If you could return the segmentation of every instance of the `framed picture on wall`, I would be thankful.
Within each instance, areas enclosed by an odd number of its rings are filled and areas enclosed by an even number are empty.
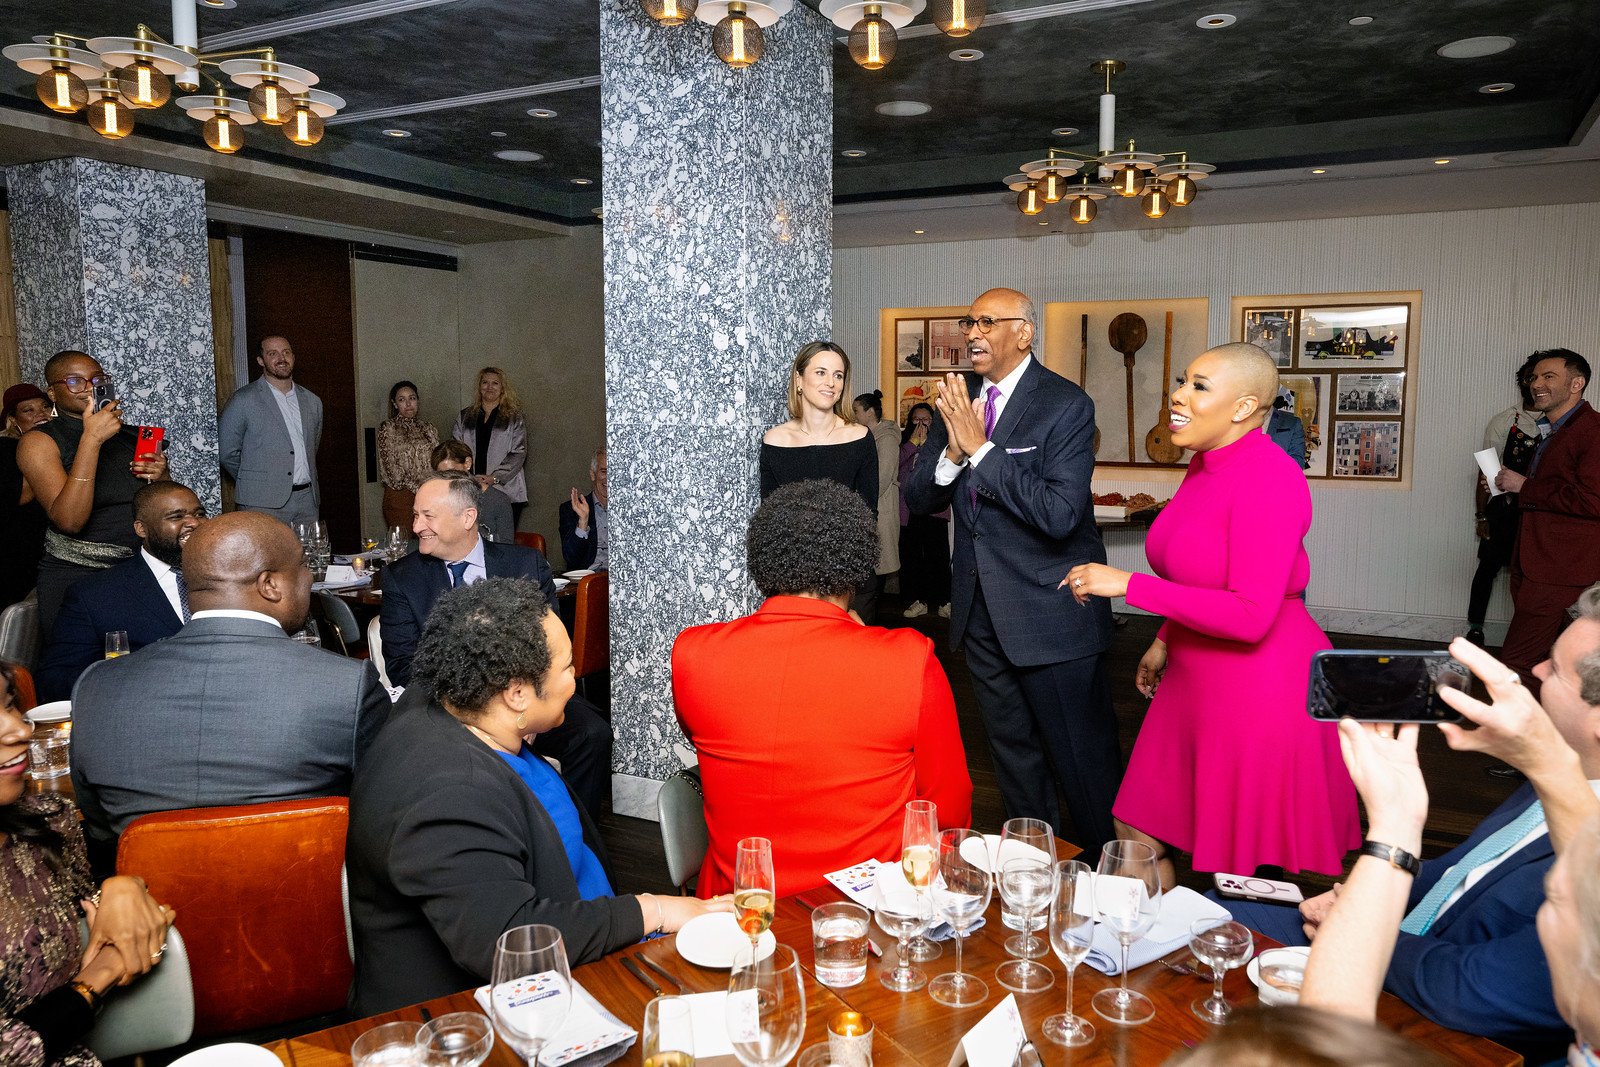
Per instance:
[[[1280,368],[1290,367],[1293,363],[1293,343],[1296,318],[1294,309],[1251,309],[1244,312],[1243,339],[1266,350]]]
[[[1396,420],[1338,420],[1334,425],[1333,478],[1398,478],[1400,473],[1401,423]]]
[[[1403,372],[1388,374],[1341,374],[1335,410],[1338,415],[1357,414],[1397,414],[1401,411],[1405,376]]]
[[[1406,338],[1410,308],[1405,305],[1387,306],[1328,306],[1300,308],[1297,328],[1300,362],[1334,369],[1341,368],[1406,367]]]
[[[1290,374],[1280,376],[1280,385],[1290,391],[1293,397],[1291,410],[1302,422],[1305,434],[1307,463],[1306,472],[1308,477],[1326,477],[1328,473],[1328,458],[1326,444],[1329,419],[1326,405],[1331,378],[1327,375],[1308,375]]]
[[[954,317],[928,320],[929,351],[930,357],[929,369],[942,372],[965,370],[971,370],[972,366],[966,351],[965,336]]]
[[[937,394],[936,385],[940,379],[936,377],[913,377],[901,376],[896,381],[896,409],[898,425],[904,426],[910,409],[918,402],[932,404]]]
[[[895,373],[926,373],[929,369],[926,348],[926,319],[916,318],[912,319],[896,319],[895,324]]]

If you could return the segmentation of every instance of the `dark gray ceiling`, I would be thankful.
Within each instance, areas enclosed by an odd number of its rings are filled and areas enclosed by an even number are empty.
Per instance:
[[[1117,82],[1119,135],[1155,152],[1184,149],[1231,172],[1558,147],[1573,141],[1600,92],[1600,5],[1590,0],[1386,0],[1133,0],[1113,6],[1011,0],[991,5],[1008,14],[1048,8],[1050,17],[989,24],[959,42],[940,35],[905,37],[893,64],[878,73],[856,68],[842,48],[835,55],[835,149],[867,149],[862,160],[836,159],[836,198],[847,202],[999,189],[999,179],[1049,147],[1090,149],[1100,83],[1088,67],[1107,55],[1129,64]],[[400,117],[332,125],[318,147],[298,150],[263,125],[250,127],[245,152],[260,158],[567,222],[587,222],[599,200],[599,89],[588,87]],[[348,99],[346,114],[598,75],[596,0],[455,0],[432,7],[259,43],[276,44],[281,60],[315,69],[325,88]],[[128,33],[141,20],[164,34],[171,22],[167,0],[79,0],[72,4],[0,0],[0,44],[58,29],[87,36]],[[200,9],[201,38],[349,5],[354,0],[240,0],[233,10]],[[198,143],[196,124],[172,106],[139,114],[140,135]],[[1449,40],[1491,34],[1513,37],[1517,45],[1493,57],[1454,61],[1435,54]],[[0,104],[41,113],[29,77],[8,62],[0,75]],[[910,119],[881,117],[874,105],[902,98],[928,103],[928,114]],[[1214,11],[1235,14],[1238,24],[1224,30],[1199,30],[1195,20]],[[539,151],[539,162],[511,163],[493,157],[501,148]],[[978,62],[955,62],[948,54],[966,46],[986,53]],[[1514,82],[1515,90],[1495,97],[1477,91],[1489,82]],[[1062,125],[1083,129],[1078,137],[1051,137]],[[555,119],[530,118],[534,106],[555,110]],[[390,127],[412,133],[403,141],[383,136]],[[1372,15],[1369,26],[1348,25],[1356,15]]]

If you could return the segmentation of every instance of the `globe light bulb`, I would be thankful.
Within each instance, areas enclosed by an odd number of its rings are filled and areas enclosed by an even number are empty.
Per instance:
[[[695,15],[698,5],[698,0],[641,0],[641,7],[647,15],[658,23],[665,26],[677,26],[682,25]]]
[[[88,123],[96,133],[109,139],[121,139],[132,132],[134,124],[132,109],[125,104],[113,93],[107,93],[88,107]]]
[[[1113,179],[1113,187],[1118,195],[1129,198],[1137,196],[1141,192],[1139,170],[1129,164],[1118,169]]]
[[[50,110],[64,114],[73,114],[83,109],[88,104],[88,91],[84,82],[65,65],[51,67],[39,75],[35,85],[37,98]]]
[[[746,5],[736,1],[728,5],[728,13],[714,28],[712,38],[713,48],[717,56],[728,66],[735,69],[742,69],[756,63],[764,52],[764,39],[760,26],[748,16]]]
[[[253,115],[262,122],[271,125],[283,125],[289,121],[295,106],[292,94],[276,81],[263,78],[250,92],[247,98],[247,103]]]
[[[202,135],[207,145],[214,150],[223,154],[233,154],[243,147],[243,134],[242,127],[238,120],[224,111],[215,114],[202,125]]]
[[[171,93],[171,80],[148,60],[139,60],[120,69],[117,73],[118,88],[124,101],[132,107],[143,109],[159,108],[167,102]]]
[[[1081,225],[1091,223],[1097,215],[1097,205],[1093,199],[1086,197],[1073,197],[1071,206],[1070,215],[1073,222]]]
[[[1025,215],[1031,216],[1040,214],[1044,209],[1037,182],[1031,182],[1018,194],[1017,207]]]
[[[1164,187],[1156,183],[1151,183],[1141,200],[1141,209],[1146,216],[1152,219],[1159,219],[1167,213],[1170,203]]]
[[[316,144],[321,140],[325,131],[324,120],[303,104],[295,109],[288,122],[282,127],[286,135],[291,142],[302,147],[308,147]]]
[[[1181,174],[1172,178],[1166,185],[1166,193],[1173,205],[1182,207],[1193,203],[1198,195],[1198,184],[1190,176]]]
[[[849,35],[848,46],[852,58],[859,66],[869,70],[879,70],[891,61],[896,51],[898,38],[894,27],[882,17],[882,5],[868,4],[864,9],[864,16],[852,29]]]

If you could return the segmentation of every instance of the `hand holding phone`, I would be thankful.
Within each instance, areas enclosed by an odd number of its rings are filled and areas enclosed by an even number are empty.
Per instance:
[[[163,448],[164,434],[164,428],[156,426],[139,426],[137,434],[136,452],[134,458],[135,462],[148,461],[154,461]]]
[[[116,393],[114,380],[110,374],[103,374],[94,379],[93,390],[94,399],[92,409],[97,411],[116,403],[118,398]]]

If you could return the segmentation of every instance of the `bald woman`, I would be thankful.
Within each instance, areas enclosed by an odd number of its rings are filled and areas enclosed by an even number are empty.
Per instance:
[[[1335,726],[1313,722],[1305,712],[1310,659],[1330,643],[1304,607],[1310,565],[1302,543],[1313,516],[1308,486],[1298,465],[1260,430],[1278,386],[1277,368],[1262,348],[1237,342],[1212,348],[1192,361],[1171,397],[1172,442],[1194,453],[1178,492],[1149,530],[1146,556],[1155,575],[1133,574],[1095,563],[1074,567],[1061,583],[1079,599],[1125,596],[1128,604],[1164,616],[1166,621],[1138,666],[1135,685],[1151,702],[1114,808],[1119,836],[1148,841],[1161,856],[1164,886],[1175,884],[1171,848],[1190,851],[1194,870],[1251,874],[1262,865],[1337,875],[1347,852],[1361,844],[1355,793],[1340,756]]]

